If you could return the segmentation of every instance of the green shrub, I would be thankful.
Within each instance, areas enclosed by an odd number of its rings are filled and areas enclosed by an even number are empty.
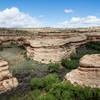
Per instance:
[[[80,56],[81,59],[84,55],[88,54],[92,54],[92,52],[88,51],[83,52]]]
[[[93,100],[100,100],[100,89],[98,88],[94,88],[93,90],[92,88],[93,96]]]
[[[50,63],[49,62],[48,67],[49,72],[55,72],[59,71],[60,67],[61,66],[57,63]]]
[[[22,45],[18,45],[18,47],[24,50],[25,50],[25,47]]]
[[[74,69],[78,67],[79,65],[78,60],[73,60],[63,59],[61,62],[61,63],[65,68],[70,69]]]
[[[41,91],[38,89],[34,90],[30,92],[32,98],[34,99],[38,97],[39,96],[40,96]]]
[[[42,96],[36,99],[37,100],[58,100],[55,98],[56,97],[51,94],[46,94],[48,95]]]
[[[71,90],[72,90],[73,86],[70,82],[66,83],[63,83],[53,84],[52,89],[48,92],[54,95],[57,99],[58,100],[58,99],[61,100],[69,100],[67,99],[71,100],[71,97],[73,97],[73,94]]]
[[[24,54],[24,58],[28,61],[31,59],[28,57],[26,51]]]
[[[49,91],[52,87],[53,84],[56,83],[60,82],[60,81],[57,75],[53,74],[50,74],[44,78],[44,82],[45,90]]]
[[[51,94],[55,96],[57,100],[100,100],[100,89],[96,89],[88,87],[82,87],[78,85],[75,86],[69,82],[65,83],[58,83],[53,85],[51,91],[50,89],[49,94]]]
[[[97,50],[100,50],[100,42],[88,42],[87,44],[86,42],[86,47],[89,48]]]
[[[20,98],[21,97],[17,97],[15,96],[8,100],[100,100],[100,89],[98,88],[82,87],[78,85],[74,85],[69,82],[59,82],[59,78],[55,75],[53,74],[51,74],[47,76],[42,80],[44,80],[46,84],[45,83],[45,87],[49,85],[48,84],[52,86],[48,88],[48,92],[45,93],[47,94],[40,96],[41,91],[40,93],[40,90],[37,89],[32,91],[31,92],[26,94],[22,97]],[[44,91],[44,88],[43,89]]]
[[[3,51],[3,47],[0,47],[0,51]]]
[[[2,46],[5,48],[12,48],[12,44],[8,45]]]
[[[31,85],[33,89],[37,89],[42,88],[44,83],[43,80],[44,79],[38,78],[33,78],[31,81]]]
[[[93,92],[91,92],[91,88],[89,87],[84,87],[82,92],[81,95],[85,97],[83,98],[86,100],[91,100],[93,96]],[[79,93],[78,93],[79,95],[81,94]]]
[[[73,61],[73,59],[76,60],[74,59],[79,60],[80,58],[80,56],[76,53],[72,53],[70,56],[70,57]]]
[[[52,98],[52,100],[100,100],[100,89],[96,88],[84,87],[82,87],[78,85],[75,86],[69,82],[65,83],[59,82],[61,83],[53,84],[52,89],[50,89],[48,93],[44,96],[38,97],[40,98],[36,100],[50,100],[48,98],[50,95]],[[46,98],[47,96],[47,99]]]
[[[92,54],[92,52],[91,52],[87,50],[81,53],[82,54],[72,53],[70,56],[71,60],[78,60],[84,56],[84,55],[88,54]]]

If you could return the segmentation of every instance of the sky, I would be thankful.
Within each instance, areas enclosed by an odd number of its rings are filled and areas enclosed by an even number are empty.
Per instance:
[[[42,27],[46,27],[63,28],[70,28],[85,27],[100,26],[100,0],[0,0],[0,27],[18,27],[29,28]]]

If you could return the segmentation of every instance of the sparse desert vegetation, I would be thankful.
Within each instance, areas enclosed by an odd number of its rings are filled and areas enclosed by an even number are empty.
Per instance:
[[[99,15],[100,7],[100,0],[1,0],[0,3],[0,100],[100,100],[100,13]]]
[[[95,100],[99,100],[100,93],[99,95],[100,90],[96,88],[93,89],[89,87],[82,87],[77,85],[77,86],[72,85],[70,82],[64,83],[62,82],[62,78],[60,77],[64,76],[66,74],[67,70],[68,72],[72,70],[73,69],[77,68],[79,65],[79,59],[84,55],[86,54],[99,53],[99,50],[96,48],[93,48],[93,45],[91,48],[90,44],[92,44],[96,47],[99,45],[99,42],[90,42],[85,44],[80,46],[80,47],[76,49],[76,53],[72,53],[70,56],[71,60],[66,59],[68,58],[62,60],[61,63],[49,63],[48,65],[44,65],[47,67],[47,70],[41,70],[39,66],[39,69],[35,68],[37,69],[37,71],[31,68],[30,71],[24,71],[26,70],[25,67],[22,71],[18,70],[20,71],[12,70],[15,71],[15,75],[17,78],[18,76],[20,84],[24,84],[23,85],[21,90],[19,88],[3,94],[2,95],[3,100],[8,100],[5,98],[3,98],[3,95],[8,94],[9,98],[9,100],[33,100],[31,99],[40,100],[60,100]],[[29,62],[32,60],[28,60],[25,58],[25,54],[23,52],[23,58],[27,60],[24,61]],[[13,46],[8,46],[8,48],[9,50],[13,48]],[[4,47],[3,51],[0,51],[1,53],[8,49],[7,48],[6,46],[6,50]],[[26,87],[24,82],[26,82],[27,82],[28,86],[27,84]],[[18,47],[19,48],[22,50],[25,50],[21,47],[22,48]],[[26,91],[25,94],[22,91]],[[22,74],[23,75],[23,81],[22,79]],[[26,79],[25,78],[25,77],[29,79],[28,80]],[[36,76],[35,73],[36,73],[38,74]],[[38,72],[36,71],[40,72],[41,73],[37,73]],[[65,71],[65,73],[63,72],[61,71]],[[24,85],[25,87],[26,89],[24,89]],[[38,65],[36,65],[37,68]],[[22,66],[21,64],[20,67]],[[34,70],[33,72],[31,71]],[[61,76],[59,75],[63,75]],[[17,91],[19,92],[16,92]]]
[[[71,82],[64,83],[63,81],[66,74],[79,67],[79,61],[84,55],[89,54],[100,54],[100,47],[99,49],[100,42],[94,41],[90,41],[94,39],[94,38],[98,40],[98,36],[92,37],[94,36],[93,34],[89,35],[88,36],[88,32],[96,32],[100,30],[98,29],[55,29],[50,29],[52,28],[44,29],[26,29],[22,28],[24,29],[9,29],[1,30],[1,32],[5,33],[5,37],[1,35],[1,41],[0,56],[4,58],[9,64],[9,69],[13,74],[13,76],[17,78],[20,85],[16,88],[6,92],[7,93],[0,94],[0,99],[3,100],[55,100],[99,100],[99,95],[100,90],[96,88],[95,89],[88,87],[82,87],[78,85],[76,86],[70,83]],[[67,53],[71,54],[70,55],[66,56]],[[16,34],[14,33],[12,32],[16,32]],[[74,34],[77,33],[79,34]],[[73,49],[76,48],[75,50]]]

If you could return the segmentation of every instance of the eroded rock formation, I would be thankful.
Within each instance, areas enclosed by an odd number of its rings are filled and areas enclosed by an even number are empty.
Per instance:
[[[14,44],[23,45],[25,48],[27,52],[27,54],[30,58],[39,62],[45,63],[56,62],[57,62],[64,58],[69,57],[72,52],[75,52],[76,48],[81,45],[90,41],[100,41],[100,28],[95,28],[77,29],[54,29],[48,28],[46,29],[0,29],[0,46],[8,45],[10,44]],[[19,85],[15,77],[14,79],[8,69],[8,63],[5,61],[1,59],[0,62],[1,66],[0,64],[0,92],[3,91],[3,92],[8,90]],[[88,85],[88,78],[85,79],[87,79],[86,82],[84,81],[84,77],[88,77],[92,79],[92,75],[95,81],[95,78],[100,75],[98,73],[100,69],[97,67],[95,68],[89,68],[89,66],[86,67],[86,63],[81,64],[83,63],[80,60],[80,67],[77,69],[72,71],[71,73],[74,72],[73,74],[68,73],[69,77],[68,75],[69,78],[70,74],[73,80],[72,82],[74,83],[74,76],[79,76],[80,74],[82,81],[76,81],[77,77],[76,77],[75,81],[81,85],[86,85],[85,83]],[[91,84],[92,87],[98,85],[99,80],[99,76],[96,84]],[[92,81],[90,82],[89,80],[90,84]],[[91,65],[91,61],[90,64]],[[85,68],[84,65],[85,64]],[[69,80],[71,80],[70,78]],[[92,66],[93,67],[94,65]]]
[[[75,52],[76,45],[80,44],[78,43],[80,42],[84,42],[85,39],[86,41],[86,36],[81,34],[57,34],[57,32],[55,36],[54,34],[48,36],[48,35],[46,36],[38,37],[34,39],[28,40],[28,41],[30,45],[31,46],[26,48],[27,52],[27,54],[31,59],[44,63],[55,62],[59,61],[63,58],[70,55],[70,53]],[[68,45],[71,43],[73,43],[73,45]]]
[[[86,55],[82,58],[80,60],[80,65],[77,69],[73,70],[67,74],[66,75],[64,79],[65,83],[67,81],[69,81],[73,84],[77,84],[83,86],[89,86],[95,88],[100,88],[100,54],[94,54],[90,55]]]
[[[18,86],[18,82],[16,78],[13,77],[8,68],[9,66],[8,67],[8,62],[4,61],[1,57],[0,59],[0,93],[2,93],[12,89],[12,88],[16,88]]]
[[[24,45],[25,49],[26,47],[27,54],[30,58],[36,61],[44,63],[57,62],[61,60],[62,58],[69,57],[69,55],[73,52],[75,52],[75,49],[82,44],[83,44],[90,41],[100,41],[100,28],[95,28],[77,29],[53,29],[49,28],[51,29],[0,29],[0,44],[3,45],[8,45],[12,43],[15,44]]]

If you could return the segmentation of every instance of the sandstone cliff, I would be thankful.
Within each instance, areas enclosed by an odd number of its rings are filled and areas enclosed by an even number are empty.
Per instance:
[[[39,62],[44,63],[57,62],[61,60],[62,58],[69,57],[69,55],[73,52],[75,52],[75,48],[87,42],[92,41],[100,41],[100,28],[97,27],[97,28],[73,29],[50,29],[52,28],[44,29],[0,29],[0,44],[3,45],[8,45],[12,43],[15,44],[24,45],[25,49],[26,47],[27,54],[30,58]]]
[[[31,46],[26,48],[27,52],[27,54],[31,59],[44,63],[54,62],[61,61],[61,59],[65,57],[65,56],[69,56],[71,54],[69,53],[75,52],[75,43],[74,45],[70,45],[68,44],[73,43],[84,42],[82,41],[86,40],[86,36],[85,36],[81,34],[60,34],[56,35],[58,34],[54,35],[52,35],[54,34],[50,35],[42,37],[38,37],[34,39],[28,40],[28,41],[30,45]]]

